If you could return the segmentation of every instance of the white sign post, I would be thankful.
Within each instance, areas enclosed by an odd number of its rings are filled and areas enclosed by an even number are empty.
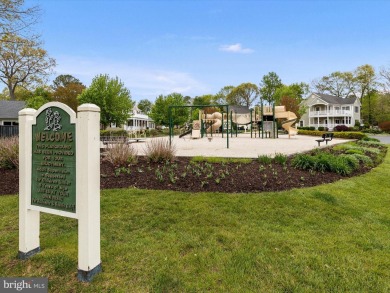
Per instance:
[[[52,102],[46,104],[37,110],[31,109],[24,109],[19,112],[19,249],[18,258],[27,259],[40,251],[39,235],[40,231],[40,212],[44,212],[78,219],[78,280],[86,282],[90,282],[95,275],[101,271],[100,247],[100,135],[99,131],[100,119],[100,108],[92,104],[84,104],[78,107],[78,115],[66,105],[58,102]]]

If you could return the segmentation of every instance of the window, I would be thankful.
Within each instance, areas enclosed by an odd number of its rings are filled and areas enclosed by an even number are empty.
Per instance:
[[[335,119],[335,124],[340,124],[340,120],[339,119]]]
[[[6,121],[4,121],[3,124],[5,126],[11,126],[12,124],[12,122]]]
[[[318,113],[320,111],[320,107],[317,106],[315,109]]]
[[[357,106],[355,106],[355,113],[359,113],[359,107]]]
[[[300,126],[301,127],[305,126],[304,125],[303,121],[302,120],[299,122]]]

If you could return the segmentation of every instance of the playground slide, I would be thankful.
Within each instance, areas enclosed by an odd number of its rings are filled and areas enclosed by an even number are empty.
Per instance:
[[[250,114],[233,114],[232,117],[232,121],[237,124],[241,125],[245,125],[251,123],[251,119]]]
[[[183,133],[179,135],[179,139],[180,138],[187,135],[192,133],[192,129],[191,129],[189,130],[188,130]]]
[[[206,114],[205,117],[206,121],[209,120],[211,120],[213,124],[209,127],[206,130],[207,133],[210,133],[212,130],[213,134],[215,132],[221,127],[222,123],[221,118],[222,120],[222,114],[218,112],[214,112],[213,114]]]
[[[277,111],[280,109],[276,109],[275,114],[275,118],[283,118],[287,119],[282,122],[282,126],[288,133],[290,138],[291,135],[296,135],[298,132],[297,128],[296,128],[292,126],[296,121],[297,117],[296,114],[290,111]]]

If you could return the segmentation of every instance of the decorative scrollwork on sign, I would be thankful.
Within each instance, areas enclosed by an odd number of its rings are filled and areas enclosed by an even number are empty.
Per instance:
[[[53,112],[51,108],[48,108],[46,111],[46,116],[45,120],[46,126],[44,129],[46,131],[51,131],[49,130],[56,131],[57,131],[61,129],[62,127],[61,123],[60,125],[61,117],[61,116],[59,112],[57,111]]]

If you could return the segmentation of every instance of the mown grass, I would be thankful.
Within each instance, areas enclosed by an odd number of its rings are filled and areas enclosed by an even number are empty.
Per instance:
[[[285,192],[241,194],[220,194],[206,193],[196,194],[168,191],[160,192],[133,189],[101,191],[101,240],[103,272],[88,284],[77,282],[77,220],[45,214],[41,215],[41,252],[25,262],[16,259],[18,248],[18,209],[16,196],[0,196],[0,276],[40,276],[49,278],[50,292],[232,292],[390,292],[390,233],[390,179],[390,151],[383,163],[365,175],[311,188],[297,189]]]

